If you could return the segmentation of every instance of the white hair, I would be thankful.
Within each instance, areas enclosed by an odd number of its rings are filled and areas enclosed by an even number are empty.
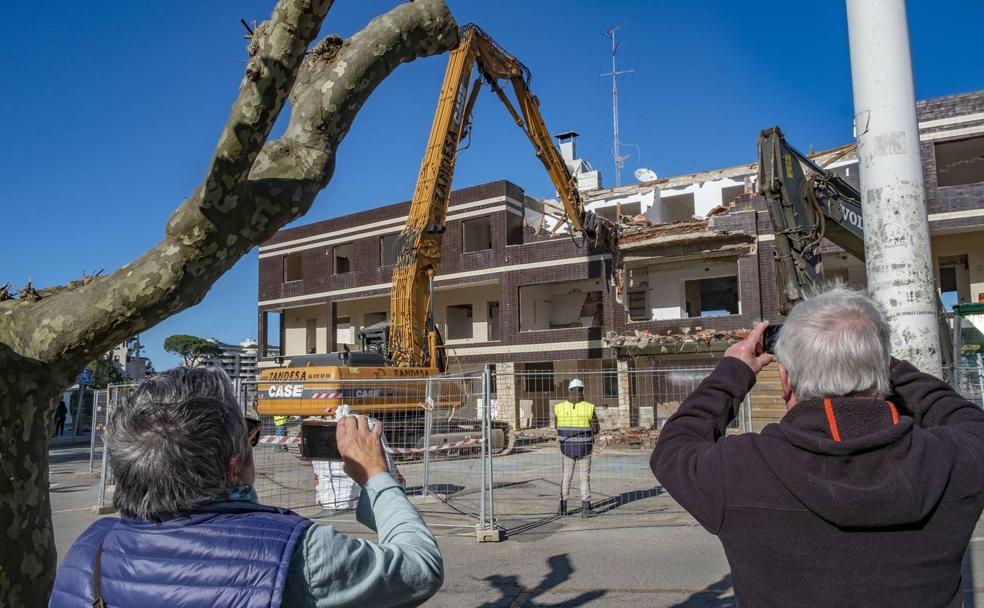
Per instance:
[[[890,360],[890,329],[882,307],[865,294],[836,284],[808,298],[794,307],[780,330],[775,350],[776,357],[787,371],[792,390],[798,400],[855,395],[885,397],[890,394],[889,372]]]

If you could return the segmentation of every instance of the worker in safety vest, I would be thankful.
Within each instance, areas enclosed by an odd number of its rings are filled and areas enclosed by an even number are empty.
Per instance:
[[[275,426],[275,437],[286,437],[287,433],[287,425],[290,417],[285,415],[275,415],[273,418]],[[288,450],[286,443],[278,445],[283,452]]]
[[[598,422],[594,404],[583,400],[584,384],[580,379],[574,378],[569,384],[570,399],[559,403],[554,406],[555,421],[563,463],[562,495],[558,514],[567,515],[567,498],[573,478],[575,463],[579,463],[580,475],[581,517],[587,517],[590,511],[590,472],[594,433],[598,431]]]

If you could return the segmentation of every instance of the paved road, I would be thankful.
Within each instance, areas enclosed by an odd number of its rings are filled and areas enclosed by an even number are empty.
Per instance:
[[[498,543],[476,544],[471,521],[438,503],[419,506],[438,536],[446,562],[446,582],[443,589],[426,605],[433,608],[590,606],[721,608],[735,606],[727,562],[717,540],[674,507],[671,498],[659,496],[664,505],[647,514],[621,515],[617,511],[584,521],[576,518],[549,521]],[[89,512],[98,495],[98,481],[88,476],[88,448],[58,447],[51,450],[51,495],[56,543],[60,559],[77,536],[98,517]],[[984,606],[984,526],[979,525],[965,561],[966,606]],[[364,530],[347,515],[330,521],[346,532],[365,536]]]

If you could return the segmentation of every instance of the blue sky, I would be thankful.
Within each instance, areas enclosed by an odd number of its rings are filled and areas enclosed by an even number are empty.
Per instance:
[[[262,20],[270,16],[273,0],[72,3],[60,0],[46,3],[4,2],[0,15],[9,26],[0,45],[0,87],[5,121],[0,196],[4,229],[0,283],[57,285],[102,268],[111,271],[142,253],[161,238],[166,217],[200,182],[242,76],[245,41],[239,19]],[[609,42],[602,30],[620,22],[620,68],[635,70],[620,81],[621,133],[629,154],[623,184],[639,166],[666,176],[754,161],[757,131],[778,123],[796,147],[822,149],[851,141],[852,103],[845,9],[841,0],[724,2],[527,0],[495,2],[448,0],[459,23],[476,22],[530,67],[546,121],[552,131],[578,130],[580,155],[602,171],[606,185],[612,185],[610,80],[599,75],[610,70]],[[399,68],[369,99],[340,150],[335,176],[302,224],[408,199],[412,192],[446,60],[438,56]],[[917,97],[925,98],[984,89],[984,39],[980,34],[984,5],[978,0],[911,0],[908,7]],[[160,345],[169,334],[189,333],[233,342],[256,335],[257,259],[255,249],[224,276],[200,305],[167,320],[141,336],[158,370],[178,364]],[[492,96],[485,94],[478,102],[472,146],[459,157],[455,187],[508,178],[538,197],[553,191],[527,142]],[[397,1],[338,0],[322,30],[348,36]]]

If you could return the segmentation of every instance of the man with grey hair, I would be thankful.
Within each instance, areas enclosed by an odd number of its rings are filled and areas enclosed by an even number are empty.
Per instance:
[[[332,526],[314,523],[287,510],[259,505],[253,486],[255,474],[252,446],[256,445],[258,425],[245,418],[227,375],[217,368],[179,368],[145,380],[126,404],[112,413],[106,432],[108,455],[116,481],[114,504],[122,517],[98,520],[72,546],[58,572],[50,606],[355,606],[418,606],[435,593],[443,582],[443,560],[433,535],[388,472],[381,443],[382,423],[370,430],[366,418],[350,416],[338,421],[338,448],[349,476],[364,488],[357,510],[358,520],[378,532],[379,544],[345,535]]]
[[[760,432],[725,437],[726,428],[761,370],[774,359],[759,342],[768,323],[759,323],[748,337],[730,347],[716,368],[667,421],[651,457],[651,469],[668,492],[710,532],[720,537],[731,567],[737,602],[743,606],[886,606],[953,607],[962,605],[961,561],[984,504],[984,413],[940,380],[890,356],[889,326],[879,306],[865,295],[837,285],[795,306],[782,327],[775,350],[787,414],[777,423],[766,425]]]

